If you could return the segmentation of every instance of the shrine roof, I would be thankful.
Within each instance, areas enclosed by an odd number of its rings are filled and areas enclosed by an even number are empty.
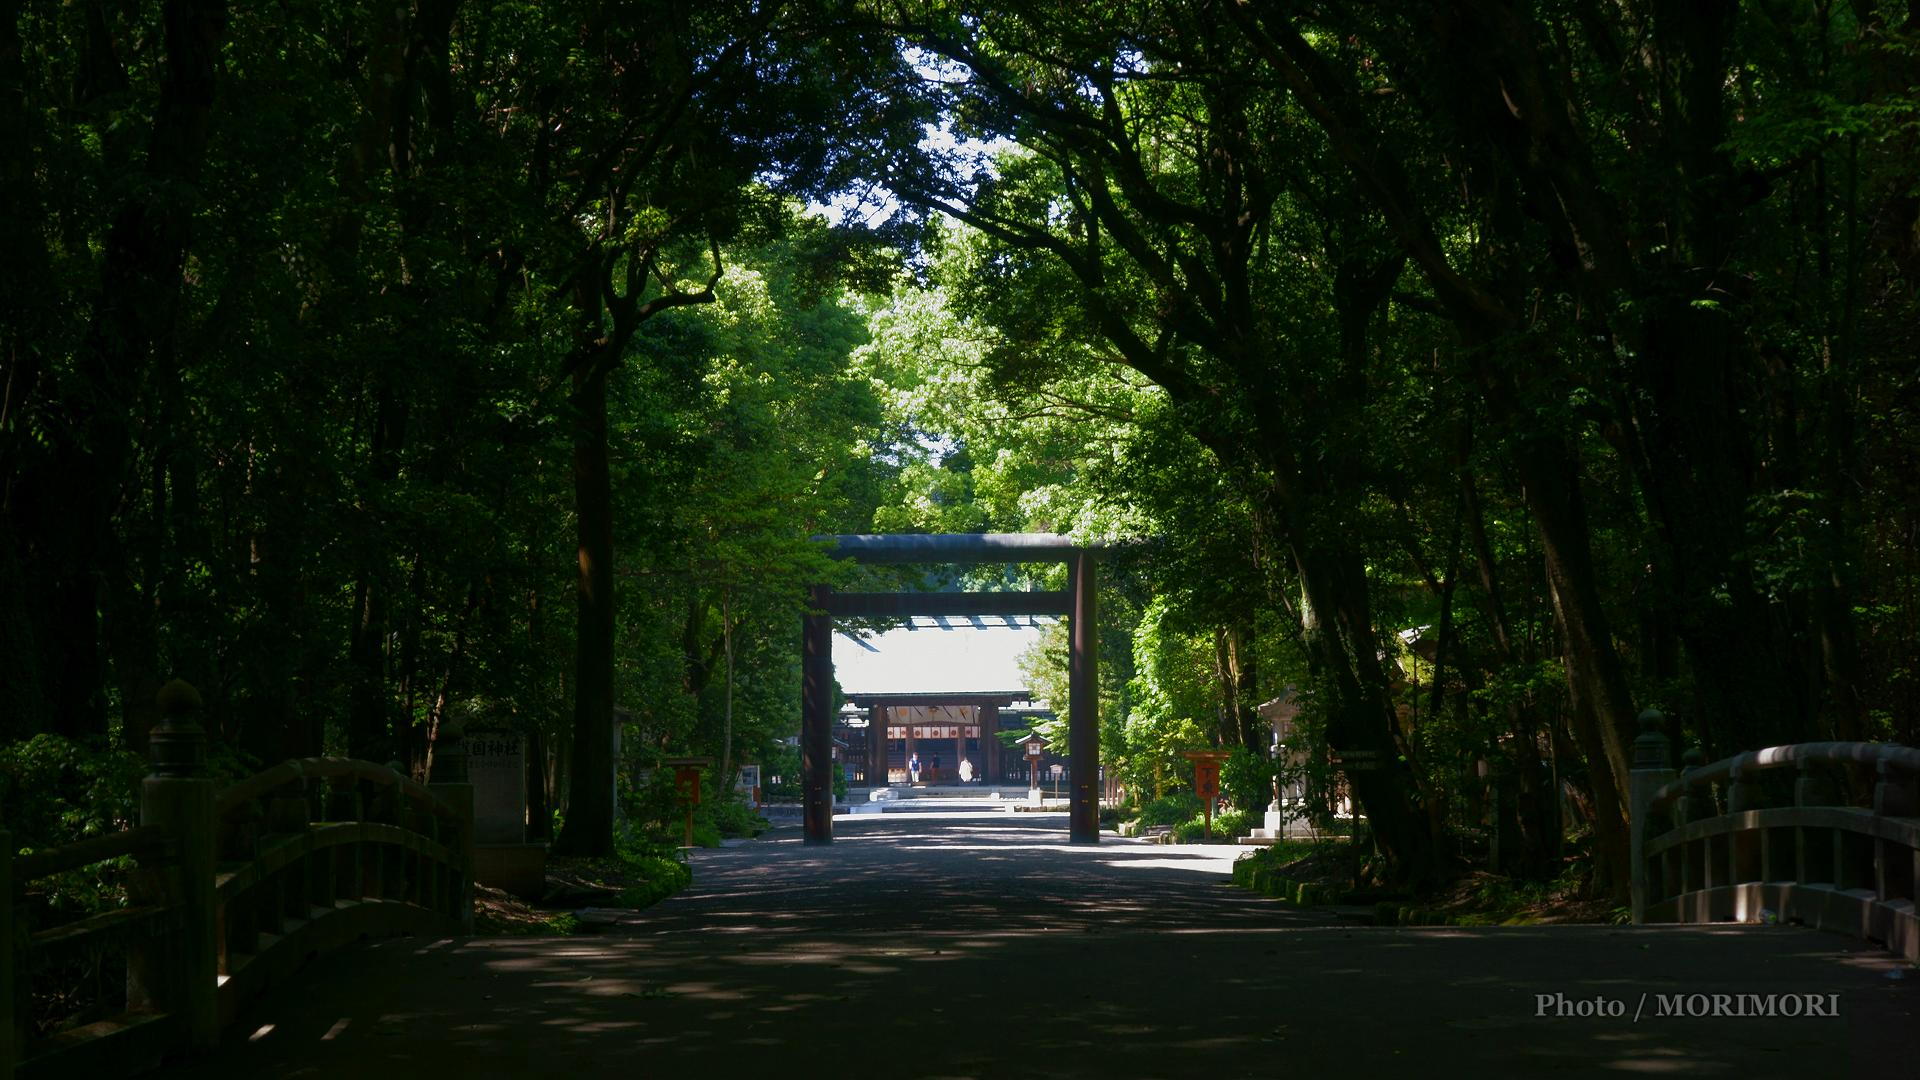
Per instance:
[[[846,694],[846,701],[861,706],[888,705],[986,705],[1009,706],[1016,701],[1027,702],[1033,700],[1030,692],[1024,689],[969,692],[859,693]]]

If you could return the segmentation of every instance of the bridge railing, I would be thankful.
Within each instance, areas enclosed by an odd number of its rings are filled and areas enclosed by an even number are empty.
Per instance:
[[[1635,922],[1798,922],[1875,941],[1911,961],[1920,962],[1920,916],[1916,916],[1916,888],[1920,874],[1920,750],[1891,744],[1827,742],[1770,747],[1702,765],[1695,750],[1679,775],[1671,769],[1663,717],[1651,710],[1641,716],[1642,732],[1635,742],[1632,781],[1633,918]]]
[[[472,919],[473,809],[458,732],[437,746],[434,785],[421,786],[390,767],[351,759],[315,758],[288,761],[221,790],[204,773],[204,734],[194,719],[199,697],[179,682],[161,695],[166,717],[151,735],[152,772],[141,784],[141,825],[128,831],[16,857],[3,830],[0,835],[0,981],[0,1076],[122,1076],[213,1047],[248,999],[288,978],[313,956],[361,938],[395,933],[468,933]],[[60,873],[131,856],[126,906],[60,925],[36,929],[34,908],[22,903],[34,884]],[[78,956],[89,962],[99,994],[84,1023],[44,1032],[35,1021],[36,980]]]

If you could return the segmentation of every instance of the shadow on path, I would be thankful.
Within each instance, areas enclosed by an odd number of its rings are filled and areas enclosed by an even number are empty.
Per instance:
[[[806,849],[792,833],[695,855],[693,888],[599,936],[369,943],[312,965],[297,986],[259,1004],[213,1059],[166,1074],[184,1077],[619,1077],[1004,1076],[1219,1077],[1626,1075],[1909,1076],[1920,1035],[1920,979],[1893,980],[1891,959],[1838,937],[1784,927],[1392,929],[1347,927],[1227,885],[1232,848],[1164,847],[1110,838],[1098,846],[1068,845],[1054,816],[961,812],[839,817],[833,846]],[[1659,994],[1839,994],[1837,1018],[1654,1017]],[[1623,1002],[1627,1017],[1536,1016],[1538,994]]]

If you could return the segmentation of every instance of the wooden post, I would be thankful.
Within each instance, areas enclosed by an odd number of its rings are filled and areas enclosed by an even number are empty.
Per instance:
[[[443,842],[455,852],[458,859],[446,900],[449,914],[462,934],[472,934],[474,918],[473,883],[475,856],[475,832],[474,788],[470,781],[467,750],[464,744],[464,733],[458,725],[445,725],[437,737],[430,788],[437,800],[450,811],[453,819],[450,836],[443,834]]]
[[[1070,841],[1077,843],[1098,843],[1100,835],[1097,785],[1099,765],[1097,651],[1097,571],[1092,553],[1084,548],[1075,552],[1069,565],[1072,610],[1070,618],[1069,691]]]
[[[1003,766],[998,735],[999,729],[999,710],[997,705],[981,705],[977,711],[980,733],[982,759],[981,768],[982,783],[997,788],[1003,780]]]
[[[887,717],[887,707],[883,705],[871,705],[869,711],[867,780],[870,791],[888,786],[890,781],[888,755],[888,741],[886,737]]]
[[[136,946],[139,955],[129,958],[138,990],[159,1009],[179,1017],[189,1052],[206,1052],[218,1043],[217,898],[214,889],[216,831],[214,782],[204,776],[205,734],[197,718],[202,698],[190,684],[176,679],[163,686],[156,698],[162,717],[151,733],[149,747],[152,772],[142,783],[141,824],[162,826],[178,846],[177,894],[169,899],[180,915],[176,931],[170,938]]]
[[[824,613],[828,591],[826,586],[814,586],[810,604],[818,613],[803,617],[803,671],[801,737],[804,845],[826,845],[832,842],[832,707],[833,685],[831,648],[832,630],[831,616]]]
[[[1650,838],[1652,800],[1657,791],[1675,778],[1670,762],[1671,744],[1664,732],[1665,719],[1659,711],[1649,708],[1639,716],[1641,732],[1633,744],[1630,780],[1630,888],[1632,921],[1637,924],[1644,923],[1650,899],[1646,848]]]

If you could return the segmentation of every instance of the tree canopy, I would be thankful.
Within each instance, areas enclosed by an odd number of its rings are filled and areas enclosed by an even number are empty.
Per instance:
[[[1627,749],[1644,708],[1711,756],[1793,740],[1920,738],[1920,527],[1916,527],[1916,15],[1894,3],[1296,4],[1102,0],[1068,6],[922,0],[321,4],[253,8],[206,0],[68,4],[22,0],[0,14],[0,627],[13,701],[0,736],[43,767],[49,743],[141,751],[165,679],[193,681],[236,768],[328,750],[428,771],[443,726],[505,726],[531,738],[537,829],[560,813],[564,849],[606,851],[621,791],[665,753],[765,761],[798,728],[799,623],[811,584],[843,575],[807,537],[829,532],[1037,530],[1144,540],[1108,570],[1102,633],[1102,756],[1139,792],[1176,785],[1192,743],[1264,753],[1263,703],[1294,691],[1305,745],[1378,754],[1388,766],[1350,779],[1395,874],[1442,875],[1474,829],[1508,829],[1513,872],[1556,873],[1570,839],[1590,843],[1596,888],[1624,886]],[[1057,681],[1057,641],[1030,658],[1035,690]],[[1006,581],[1058,571],[981,567]]]

